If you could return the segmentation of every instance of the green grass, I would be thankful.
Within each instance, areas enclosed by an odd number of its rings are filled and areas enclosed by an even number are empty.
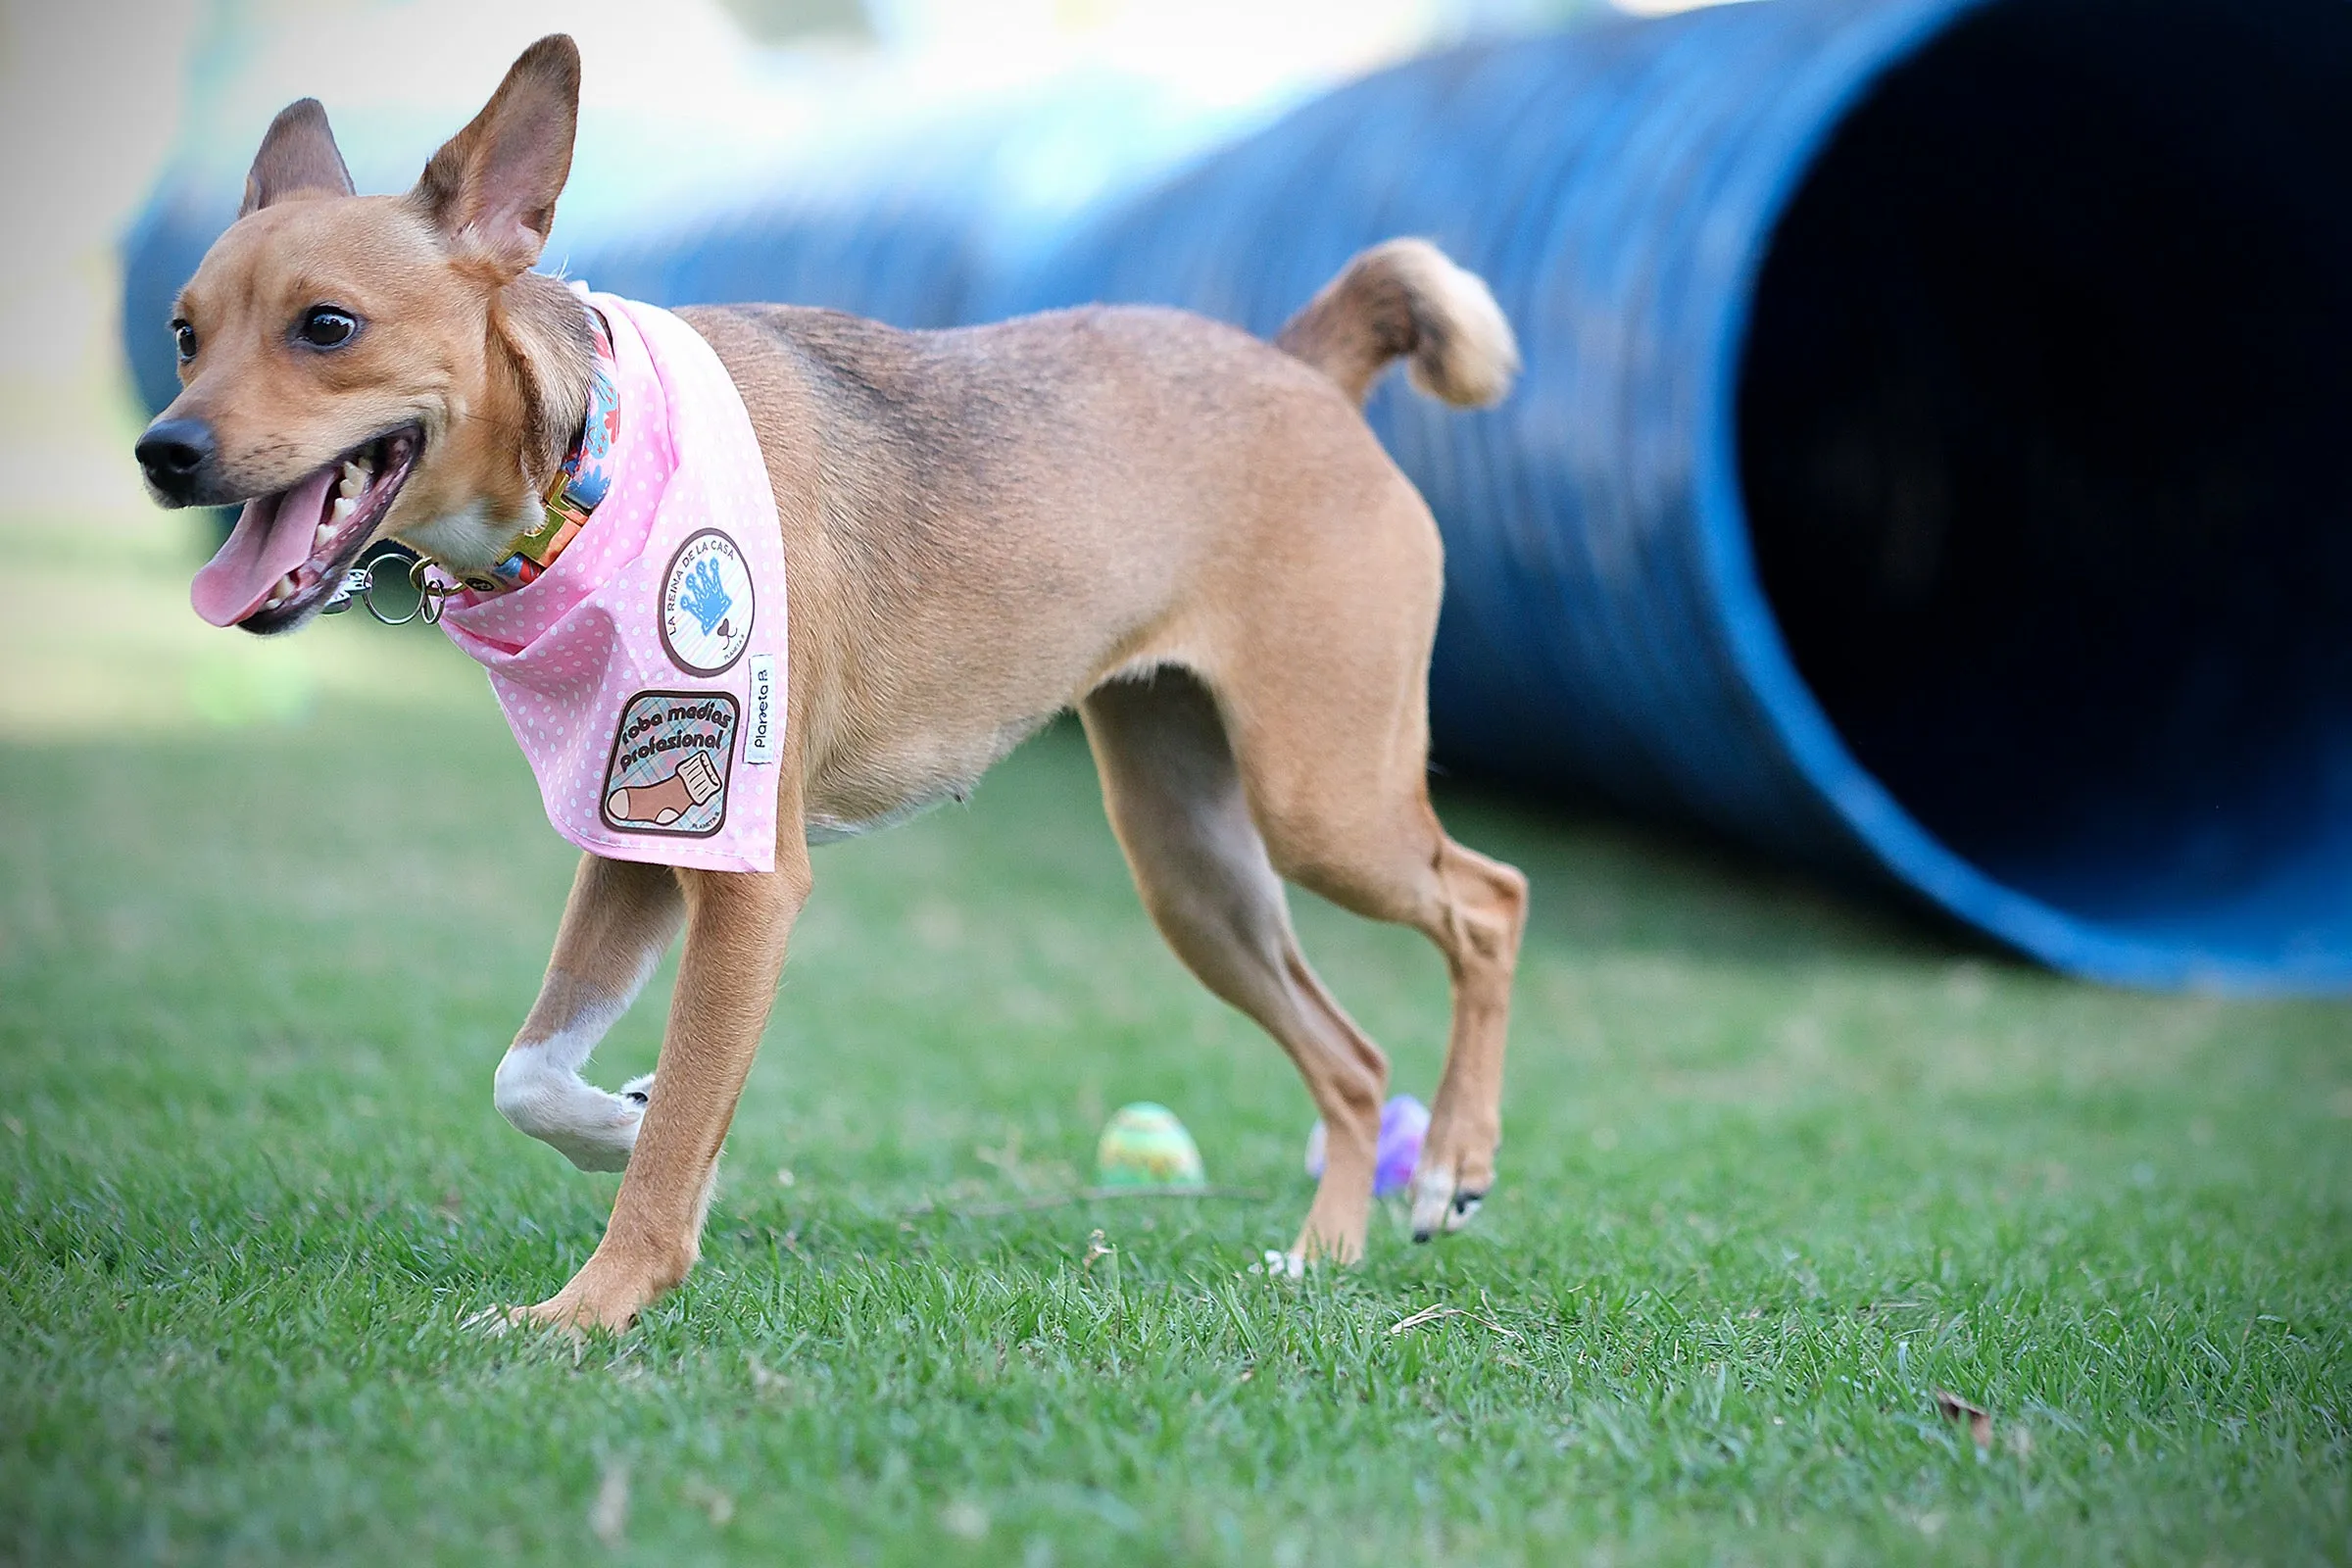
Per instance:
[[[1440,802],[1458,837],[1526,867],[1537,891],[1513,1034],[1501,1183],[1471,1233],[1416,1249],[1386,1210],[1361,1270],[1290,1283],[1249,1269],[1303,1213],[1306,1099],[1275,1047],[1202,994],[1159,946],[1127,886],[1078,737],[1058,729],[1014,758],[966,809],[818,856],[818,887],[732,1139],[701,1268],[629,1338],[571,1348],[463,1328],[476,1309],[549,1295],[593,1248],[613,1190],[504,1127],[489,1104],[490,1069],[533,995],[570,867],[486,698],[442,714],[350,712],[214,736],[0,747],[0,1560],[1090,1562],[2343,1561],[2352,1556],[2352,1059],[2343,1005],[2117,996],[1990,960],[1786,878],[1617,828],[1456,793]],[[1392,1050],[1400,1088],[1430,1093],[1446,1015],[1441,966],[1419,941],[1298,900],[1305,944],[1339,996]],[[1106,1111],[1148,1098],[1180,1110],[1217,1180],[1266,1197],[1003,1208],[1082,1182]],[[606,1083],[652,1065],[667,979],[619,1027],[595,1070]],[[1947,1387],[1993,1411],[1986,1454],[1934,1408]],[[1464,1313],[1390,1332],[1435,1304]]]

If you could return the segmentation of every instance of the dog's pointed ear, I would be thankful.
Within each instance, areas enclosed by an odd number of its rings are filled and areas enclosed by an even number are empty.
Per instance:
[[[453,244],[483,259],[508,276],[517,275],[537,262],[552,225],[556,204],[568,175],[576,127],[580,68],[578,50],[569,36],[556,33],[534,43],[518,57],[483,111],[429,160],[413,196]]]
[[[294,197],[348,196],[356,192],[320,102],[305,97],[280,112],[268,129],[249,172],[239,216],[245,217],[263,208]]]

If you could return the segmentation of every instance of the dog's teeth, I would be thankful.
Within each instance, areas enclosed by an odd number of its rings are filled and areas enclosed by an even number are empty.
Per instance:
[[[330,541],[335,531],[335,526],[329,522],[321,521],[315,530],[314,543],[315,548],[324,545]]]
[[[352,515],[356,510],[356,500],[345,495],[334,503],[332,511],[334,523],[338,525]]]
[[[369,470],[357,461],[347,461],[343,466],[339,494],[345,498],[354,498],[364,490],[369,477]]]

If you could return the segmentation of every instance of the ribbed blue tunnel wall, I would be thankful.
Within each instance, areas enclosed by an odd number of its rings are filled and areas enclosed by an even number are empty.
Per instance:
[[[1522,335],[1529,374],[1505,407],[1464,417],[1390,386],[1371,415],[1446,527],[1450,578],[1432,693],[1442,756],[1534,785],[1586,787],[1642,809],[1668,808],[1814,866],[1891,882],[2055,966],[2127,983],[2328,990],[2352,981],[2352,211],[2342,173],[2352,143],[2352,7],[2336,1],[2014,0],[2001,4],[1778,0],[1420,61],[1335,93],[1093,228],[1008,305],[1134,298],[1183,303],[1269,332],[1357,247],[1393,233],[1427,233],[1489,279]]]
[[[575,272],[660,301],[760,296],[849,305],[914,326],[1096,299],[1178,302],[1269,333],[1363,244],[1421,232],[1488,278],[1521,334],[1528,374],[1503,408],[1465,416],[1388,386],[1371,416],[1446,529],[1450,577],[1431,693],[1441,754],[1458,767],[1695,819],[1766,852],[1902,890],[2058,968],[2125,983],[2299,991],[2352,988],[2352,413],[2351,5],[2342,0],[1776,0],[1427,58],[1340,90],[1074,232],[1044,264],[991,271],[957,219],[877,204],[869,221],[755,215],[573,249]],[[185,273],[163,204],[130,250],[132,278]]]

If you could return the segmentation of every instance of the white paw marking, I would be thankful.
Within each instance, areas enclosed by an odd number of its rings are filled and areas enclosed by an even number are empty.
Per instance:
[[[618,1096],[594,1087],[568,1067],[559,1065],[546,1045],[514,1047],[501,1061],[495,1077],[494,1102],[501,1114],[517,1129],[553,1147],[583,1171],[617,1171],[625,1169],[636,1140],[653,1079],[651,1074],[633,1081]]]
[[[1412,1184],[1411,1226],[1415,1240],[1427,1240],[1437,1235],[1459,1230],[1468,1223],[1482,1205],[1484,1194],[1459,1193],[1455,1175],[1441,1168],[1418,1171]]]

